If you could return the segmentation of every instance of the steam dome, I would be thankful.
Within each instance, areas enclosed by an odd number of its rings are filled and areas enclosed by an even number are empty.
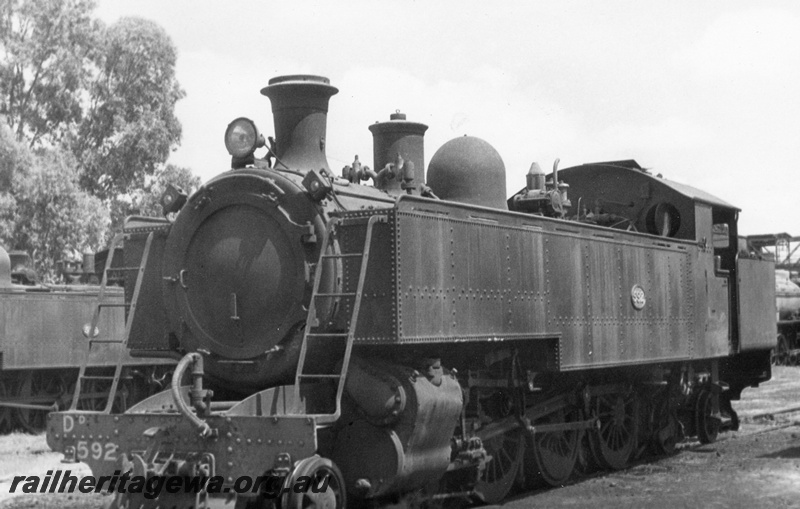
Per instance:
[[[500,155],[489,143],[477,137],[463,136],[446,142],[434,155],[429,163],[427,184],[441,199],[507,210],[506,195],[505,166]]]

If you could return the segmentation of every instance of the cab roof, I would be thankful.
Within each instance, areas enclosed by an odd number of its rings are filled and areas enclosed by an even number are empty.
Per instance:
[[[615,168],[633,170],[639,170],[644,178],[649,179],[654,187],[660,186],[664,186],[694,201],[711,205],[715,207],[722,207],[738,211],[742,210],[706,192],[688,185],[652,175],[649,171],[642,167],[633,159],[625,160],[590,163],[563,169],[558,171],[583,172],[581,171],[594,172],[598,170]]]

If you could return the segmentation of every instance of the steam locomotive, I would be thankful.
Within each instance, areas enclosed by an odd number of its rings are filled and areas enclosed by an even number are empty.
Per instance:
[[[265,138],[248,118],[235,119],[224,133],[233,168],[209,181],[190,197],[172,187],[160,199],[168,218],[143,225],[138,219],[126,231],[126,265],[143,267],[131,275],[127,346],[133,356],[180,358],[170,388],[121,414],[72,410],[49,414],[47,443],[69,460],[88,462],[95,476],[198,476],[211,481],[196,493],[118,493],[114,507],[269,507],[421,505],[449,500],[499,502],[518,486],[560,485],[582,468],[620,469],[645,452],[670,453],[685,436],[712,443],[720,432],[739,426],[732,404],[744,389],[768,381],[775,323],[774,264],[738,252],[737,223],[739,209],[703,191],[650,174],[632,160],[588,164],[547,173],[532,163],[524,188],[506,200],[505,169],[500,155],[484,140],[467,136],[449,141],[434,154],[425,173],[423,139],[427,127],[398,113],[369,127],[374,139],[374,170],[356,160],[336,177],[325,157],[327,102],[337,91],[325,77],[296,75],[273,78],[260,92],[271,100],[276,136]],[[246,477],[281,478],[283,488],[271,497]],[[320,492],[293,489],[302,478],[326,481]],[[209,382],[228,390],[227,400],[215,398]]]
[[[70,407],[77,377],[83,363],[96,372],[109,371],[120,355],[125,368],[115,402],[116,408],[123,409],[153,392],[174,362],[130,358],[124,348],[96,350],[87,358],[87,345],[81,331],[97,306],[100,289],[94,266],[95,255],[86,255],[83,263],[62,264],[65,284],[40,284],[36,273],[31,267],[30,256],[22,251],[7,252],[0,246],[0,360],[0,434],[17,429],[32,432],[44,431],[47,412]],[[107,337],[121,338],[125,335],[122,287],[108,286],[104,300],[109,307],[98,319],[95,327]],[[95,409],[105,400],[110,384],[100,378],[88,383],[76,408]]]
[[[797,275],[799,266],[796,260],[792,260],[793,255],[797,252],[799,237],[794,237],[786,233],[762,234],[749,236],[743,239],[746,248],[766,258],[775,258],[776,262],[775,276],[777,319],[777,339],[773,352],[773,364],[780,365],[800,365],[800,287]]]
[[[778,328],[777,343],[773,358],[774,364],[797,365],[800,361],[800,286],[790,279],[790,274],[788,270],[776,270],[776,288],[777,300],[776,304],[778,316]]]

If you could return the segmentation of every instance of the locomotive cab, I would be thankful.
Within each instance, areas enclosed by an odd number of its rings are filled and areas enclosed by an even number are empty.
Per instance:
[[[719,356],[751,350],[763,350],[771,345],[774,314],[770,304],[775,300],[768,297],[774,290],[770,284],[773,278],[769,273],[775,268],[770,262],[754,259],[738,250],[737,225],[739,209],[704,191],[651,174],[632,160],[587,164],[559,171],[559,178],[569,184],[572,202],[579,204],[575,219],[582,221],[609,216],[616,218],[615,227],[662,237],[666,243],[670,239],[688,241],[698,246],[698,261],[704,269],[704,279],[696,282],[697,295],[706,302],[698,302],[698,307],[707,309],[706,329],[702,331],[709,339],[704,354]]]

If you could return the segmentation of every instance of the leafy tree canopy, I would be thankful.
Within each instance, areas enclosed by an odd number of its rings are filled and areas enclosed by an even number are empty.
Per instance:
[[[55,278],[55,263],[78,252],[95,251],[103,247],[110,222],[109,210],[99,199],[80,189],[78,182],[78,172],[74,158],[69,153],[56,149],[40,149],[34,154],[26,146],[15,141],[8,127],[3,124],[0,128],[0,166],[10,172],[10,186],[0,193],[0,241],[6,249],[20,249],[31,253],[37,268],[46,280]]]
[[[145,176],[153,175],[167,159],[171,150],[178,146],[181,135],[181,126],[174,113],[175,103],[185,95],[175,77],[176,51],[167,33],[153,22],[135,18],[124,18],[104,31],[102,47],[97,60],[99,73],[90,86],[91,104],[71,146],[81,166],[81,183],[84,188],[103,199],[114,198],[143,186]]]
[[[16,200],[14,196],[12,186],[16,176],[27,175],[33,163],[32,155],[26,146],[17,142],[9,126],[3,121],[0,114],[0,243],[4,244],[6,248],[10,248],[16,223]]]
[[[161,213],[157,201],[168,181],[189,189],[199,186],[199,180],[187,169],[165,164],[168,156],[180,143],[181,126],[174,113],[175,103],[185,95],[175,77],[176,49],[166,32],[154,22],[136,18],[124,18],[108,27],[93,17],[95,0],[0,0],[0,241],[9,249],[25,249],[32,253],[40,268],[52,271],[52,264],[63,256],[63,250],[99,249],[109,236],[109,216],[118,229],[125,215],[132,213]]]
[[[82,94],[86,89],[97,47],[100,23],[90,18],[95,3],[90,0],[0,0],[0,111],[14,131],[16,139],[33,147],[43,143],[55,144],[61,141],[67,133],[82,118]]]
[[[123,18],[108,27],[91,17],[95,7],[94,0],[0,0],[0,112],[12,128],[16,139],[32,148],[64,146],[76,156],[81,186],[92,194],[108,201],[114,200],[144,185],[145,176],[152,175],[164,165],[170,153],[180,143],[181,125],[174,113],[175,103],[185,96],[175,77],[176,50],[168,34],[154,22],[137,18]]]

